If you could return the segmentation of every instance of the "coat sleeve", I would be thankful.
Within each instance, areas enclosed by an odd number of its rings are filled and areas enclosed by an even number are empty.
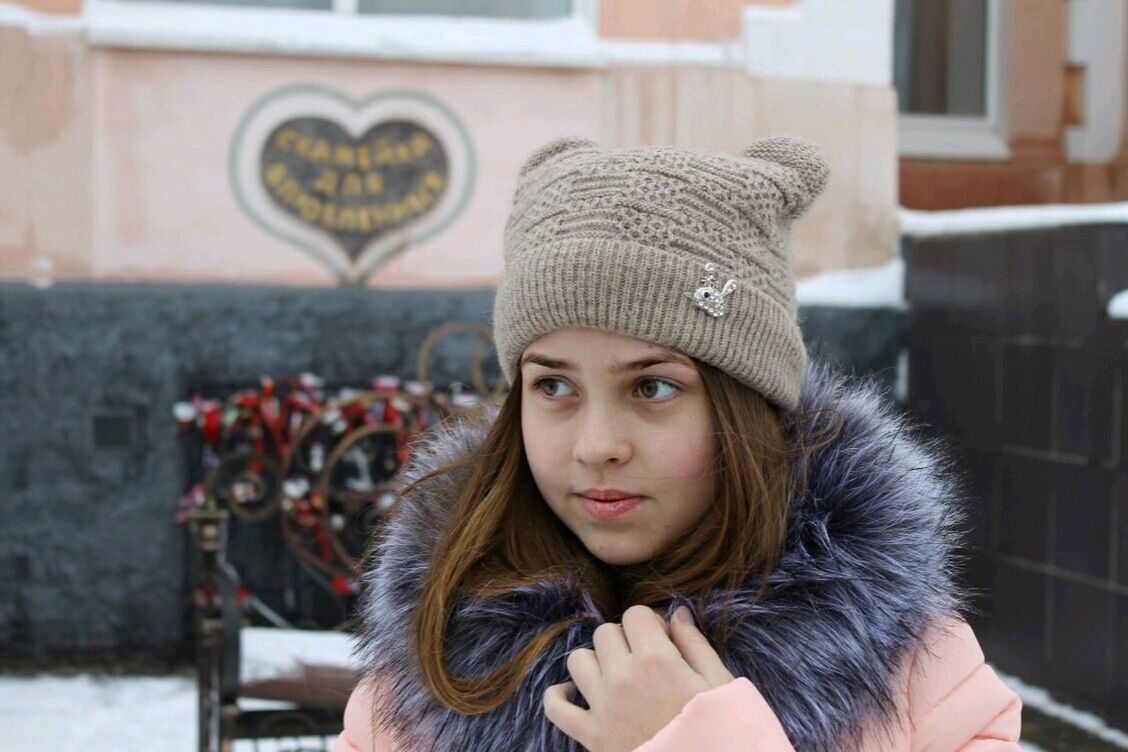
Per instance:
[[[909,674],[907,702],[911,728],[913,752],[1017,752],[1021,728],[1021,698],[1001,681],[985,660],[983,652],[970,626],[964,620],[952,619],[934,629],[926,639],[927,648],[916,652]]]
[[[685,706],[680,713],[647,742],[637,748],[634,752],[672,752],[689,749],[707,749],[713,752],[795,752],[776,716],[759,691],[748,679],[742,677],[694,696]]]
[[[371,727],[370,712],[372,702],[371,685],[363,681],[351,694],[344,713],[343,729],[333,745],[332,752],[394,752],[390,740],[381,735],[376,735]]]
[[[937,626],[925,635],[925,647],[911,655],[898,674],[898,701],[902,716],[902,734],[889,747],[888,740],[876,737],[862,748],[870,752],[891,749],[918,752],[1019,752],[1021,699],[999,679],[988,664],[969,624],[954,618]],[[687,749],[708,749],[723,752],[795,752],[778,719],[756,687],[744,677],[695,696],[677,716],[635,752],[670,752]]]

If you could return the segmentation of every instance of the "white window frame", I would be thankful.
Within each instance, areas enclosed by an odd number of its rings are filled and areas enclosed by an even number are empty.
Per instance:
[[[351,57],[439,62],[588,68],[603,65],[598,38],[598,0],[573,0],[573,14],[557,19],[520,19],[357,13],[358,0],[333,0],[332,10],[294,9],[120,0],[85,0],[83,14],[91,46],[237,53]]]
[[[987,0],[988,24],[985,93],[986,114],[982,117],[944,115],[898,114],[899,153],[901,157],[912,158],[958,160],[1008,160],[1011,156],[1008,138],[1008,81],[1010,0]]]

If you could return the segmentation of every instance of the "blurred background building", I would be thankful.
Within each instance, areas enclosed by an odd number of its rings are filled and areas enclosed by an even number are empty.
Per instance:
[[[253,382],[263,373],[313,371],[339,382],[412,371],[418,344],[432,328],[454,318],[486,322],[501,262],[502,231],[518,168],[528,152],[557,135],[583,135],[609,145],[665,144],[735,152],[762,136],[787,132],[814,140],[833,163],[828,190],[795,229],[793,247],[805,333],[812,353],[884,381],[898,401],[954,443],[966,472],[972,516],[967,583],[981,592],[973,621],[989,658],[1008,673],[1128,730],[1128,299],[1128,172],[1126,7],[1122,0],[450,0],[10,0],[0,5],[0,465],[9,521],[0,534],[0,656],[37,665],[84,654],[149,655],[175,662],[190,652],[184,537],[169,513],[184,484],[168,410],[191,390]],[[1128,747],[1128,736],[1105,730],[1104,743]]]

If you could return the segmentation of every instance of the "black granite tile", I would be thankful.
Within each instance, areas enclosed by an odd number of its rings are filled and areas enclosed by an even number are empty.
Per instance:
[[[1052,447],[1055,451],[1084,456],[1095,463],[1114,464],[1118,441],[1113,432],[1120,429],[1118,414],[1122,407],[1116,381],[1120,374],[1119,364],[1102,348],[1094,346],[1075,347],[1071,346],[1058,349],[1053,363],[1054,373],[1054,399]]]
[[[1112,665],[1116,601],[1113,591],[1055,577],[1052,583],[1052,627],[1050,637],[1050,664],[1054,674],[1056,686],[1085,697],[1108,697],[1112,687]]]
[[[964,453],[959,469],[967,499],[967,543],[972,546],[988,548],[992,545],[992,532],[996,515],[996,500],[998,496],[999,456],[993,453],[971,450]]]
[[[954,378],[957,392],[963,399],[963,408],[957,412],[962,429],[961,434],[967,446],[986,451],[997,451],[1002,446],[1001,415],[1001,395],[999,389],[1002,373],[1002,348],[998,340],[990,337],[977,337],[970,342],[970,358],[965,371]]]
[[[1044,564],[1049,561],[1050,514],[1053,465],[1042,460],[1010,455],[1002,455],[999,462],[998,538],[999,551]]]
[[[955,327],[974,332],[992,334],[1000,332],[1004,321],[1007,292],[1008,257],[1006,252],[1007,236],[1000,234],[955,238],[951,272],[952,277],[949,289],[948,312],[949,322]]]
[[[1050,346],[1021,344],[1011,341],[1002,343],[1001,412],[1001,438],[1004,445],[1042,450],[1051,450],[1051,414],[1053,390],[1055,352]]]
[[[1128,338],[1124,344],[1124,350],[1112,359],[1114,394],[1113,404],[1114,410],[1112,417],[1113,426],[1111,432],[1114,438],[1114,446],[1111,452],[1114,466],[1124,469],[1128,469]],[[1128,321],[1124,321],[1125,335],[1128,336]]]
[[[892,309],[860,308],[846,310],[838,306],[801,305],[799,311],[800,322],[809,357],[813,360],[828,361],[845,372],[873,379],[892,392],[897,382],[897,365],[900,352],[905,346],[906,313]]]
[[[1128,595],[1121,594],[1116,597],[1116,611],[1113,635],[1113,685],[1110,697],[1110,707],[1107,715],[1110,720],[1117,719],[1113,724],[1123,730],[1128,731]]]
[[[1008,287],[1003,321],[1006,334],[1049,337],[1054,335],[1057,328],[1055,304],[1054,253],[1060,239],[1057,229],[1040,230],[1009,235],[1006,246]]]
[[[1105,225],[1094,229],[1098,231],[1095,240],[1099,250],[1099,261],[1100,267],[1098,289],[1098,294],[1101,305],[1105,306],[1110,298],[1118,292],[1128,288],[1128,225]]]
[[[1048,677],[1045,646],[1048,578],[1044,574],[1001,561],[997,564],[989,600],[990,610],[982,621],[973,625],[989,662],[996,663],[1009,672],[1021,676],[1027,681],[1037,684],[1043,684]]]
[[[1065,338],[1081,340],[1092,340],[1104,318],[1098,287],[1101,270],[1098,237],[1102,228],[1081,225],[1060,228],[1057,232],[1058,243],[1053,247],[1053,269],[1054,285],[1053,289],[1056,333]]]
[[[939,432],[950,435],[957,429],[956,419],[948,407],[945,391],[950,362],[945,353],[943,329],[930,334],[925,327],[915,329],[910,329],[908,351],[908,407],[917,417]]]
[[[1112,388],[1112,402],[1111,419],[1112,449],[1109,453],[1112,467],[1128,469],[1128,321],[1122,321],[1126,339],[1120,352],[1114,353],[1110,360]]]
[[[1053,542],[1052,562],[1063,569],[1103,580],[1109,579],[1110,551],[1111,497],[1113,476],[1110,471],[1092,466],[1057,464],[1052,467],[1054,496],[1051,538]]]
[[[909,336],[909,404],[915,412],[939,431],[950,435],[966,446],[985,451],[997,450],[1001,444],[1001,436],[996,416],[997,372],[1000,367],[1000,348],[991,337],[968,337],[965,331],[946,330],[927,337],[918,330]]]
[[[902,252],[906,265],[905,290],[906,299],[913,308],[926,308],[931,307],[946,308],[949,297],[948,291],[952,283],[952,272],[954,264],[956,240],[951,238],[930,238],[926,239],[904,238]]]
[[[964,566],[960,571],[959,583],[968,597],[967,604],[967,620],[977,632],[983,629],[990,629],[992,616],[992,593],[999,564],[997,557],[985,548],[972,547],[967,549],[967,558]]]
[[[1128,586],[1128,467],[1121,467],[1113,473],[1111,496],[1116,520],[1116,533],[1115,537],[1117,569],[1115,573],[1118,583],[1123,586]]]
[[[961,442],[967,434],[969,417],[976,387],[967,377],[975,362],[970,341],[959,333],[949,332],[947,336],[935,340],[933,344],[933,367],[935,371],[935,390],[934,399],[944,413],[949,432]]]
[[[927,420],[927,414],[930,410],[931,396],[935,394],[934,381],[934,371],[931,365],[932,356],[928,346],[922,347],[917,343],[928,339],[919,328],[914,328],[910,325],[906,343],[908,371],[907,380],[907,407],[921,418]]]

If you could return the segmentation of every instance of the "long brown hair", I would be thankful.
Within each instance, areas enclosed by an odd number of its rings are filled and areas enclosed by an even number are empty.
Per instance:
[[[611,567],[597,560],[551,510],[538,491],[525,457],[521,429],[522,380],[519,371],[485,439],[466,458],[421,477],[401,492],[404,498],[433,477],[468,465],[472,470],[454,506],[425,578],[414,620],[414,635],[423,675],[432,694],[447,707],[462,714],[480,714],[497,708],[509,698],[528,669],[547,645],[582,617],[573,617],[546,628],[491,674],[478,679],[451,675],[443,658],[444,637],[457,597],[498,598],[516,588],[546,581],[569,582],[588,591],[606,619],[618,620],[626,607],[637,604],[660,607],[676,593],[700,600],[705,593],[719,587],[731,595],[754,574],[767,575],[779,561],[784,543],[790,501],[805,480],[792,471],[794,453],[801,450],[787,436],[777,408],[754,390],[716,368],[695,360],[712,411],[718,446],[713,466],[715,502],[702,520],[662,553],[641,566]],[[728,635],[711,635],[722,643]]]

